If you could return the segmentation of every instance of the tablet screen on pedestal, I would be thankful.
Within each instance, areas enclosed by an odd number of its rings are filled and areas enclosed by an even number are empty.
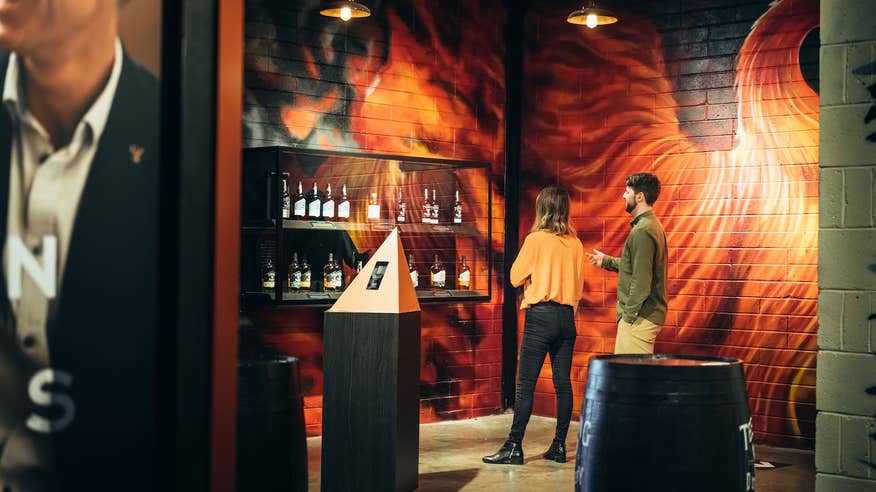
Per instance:
[[[366,289],[371,290],[378,290],[388,265],[388,261],[378,261],[375,265],[372,274],[366,287]]]

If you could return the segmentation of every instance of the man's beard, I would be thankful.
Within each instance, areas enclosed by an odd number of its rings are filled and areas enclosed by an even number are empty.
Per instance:
[[[627,213],[632,213],[636,206],[635,202],[631,203],[628,201],[626,201],[625,204],[625,209]]]

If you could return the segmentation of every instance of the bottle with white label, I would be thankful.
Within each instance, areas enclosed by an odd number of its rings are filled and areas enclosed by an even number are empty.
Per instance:
[[[291,197],[289,187],[289,173],[282,173],[281,178],[282,187],[281,198],[282,205],[281,206],[281,214],[282,218],[286,219],[291,217]]]
[[[380,207],[377,196],[377,192],[372,192],[370,198],[367,210],[367,218],[370,220],[379,220],[381,215],[380,211]]]
[[[458,276],[457,277],[457,288],[462,290],[466,290],[470,289],[471,283],[471,272],[469,268],[466,263],[466,257],[464,254],[461,258],[461,263]]]
[[[300,270],[301,275],[300,286],[301,291],[309,291],[311,288],[311,269],[308,263],[306,255],[303,255]]]
[[[326,187],[326,193],[324,202],[322,204],[322,216],[324,220],[329,220],[335,217],[335,202],[332,196],[332,192],[330,183]]]
[[[327,264],[324,267],[324,281],[323,283],[325,292],[333,292],[340,291],[343,286],[343,271],[339,264],[334,261],[333,254],[329,252]]]
[[[431,223],[431,203],[429,199],[428,189],[424,189],[424,199],[423,206],[422,223]]]
[[[455,202],[453,210],[453,224],[462,224],[462,204],[459,198],[459,190],[456,190],[455,195]]]
[[[409,269],[410,274],[411,278],[414,288],[418,288],[419,287],[418,283],[419,275],[414,263],[414,258],[412,254],[410,254],[408,259]]]
[[[337,219],[341,221],[345,221],[349,220],[350,216],[350,203],[347,196],[347,189],[345,183],[342,187],[342,194],[341,199],[337,206]]]
[[[321,208],[322,204],[316,182],[314,182],[312,190],[310,194],[308,194],[308,210],[307,210],[309,218],[320,218],[321,214]]]
[[[396,218],[397,222],[401,223],[406,222],[406,215],[407,209],[406,204],[404,200],[401,188],[398,188],[398,199],[396,209]]]
[[[299,181],[296,194],[293,201],[293,216],[299,218],[304,218],[306,215],[306,198],[304,194],[301,181]]]
[[[292,261],[288,267],[288,280],[287,287],[290,292],[295,292],[301,290],[301,272],[298,260],[297,252],[294,251]]]
[[[446,272],[437,252],[435,255],[435,262],[430,269],[430,286],[434,289],[441,289],[445,288],[446,282]]]
[[[434,188],[432,191],[431,222],[433,224],[439,224],[439,218],[440,206],[436,198],[436,191]]]
[[[273,290],[275,287],[275,283],[276,273],[272,259],[269,257],[263,265],[262,273],[261,278],[261,285],[264,290]]]

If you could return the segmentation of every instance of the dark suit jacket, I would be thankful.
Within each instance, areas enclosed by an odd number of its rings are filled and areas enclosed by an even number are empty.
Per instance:
[[[60,490],[152,490],[155,438],[155,382],[158,321],[159,111],[160,93],[157,79],[126,56],[108,120],[85,183],[72,234],[56,314],[47,331],[52,368],[68,372],[74,377],[68,392],[77,407],[71,426],[53,435]],[[0,229],[4,244],[7,219],[12,124],[6,107],[0,109]],[[0,307],[7,315],[9,308],[5,278],[0,284]],[[0,55],[0,88],[5,80],[8,54]],[[133,163],[131,145],[144,149],[140,163]],[[0,336],[0,344],[11,339]]]

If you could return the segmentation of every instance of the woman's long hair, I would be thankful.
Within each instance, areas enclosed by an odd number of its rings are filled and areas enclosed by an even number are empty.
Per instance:
[[[566,189],[554,186],[550,186],[541,190],[536,199],[536,216],[531,232],[544,231],[559,235],[567,235],[574,234],[575,230],[570,223],[569,219],[570,211],[570,195]]]

